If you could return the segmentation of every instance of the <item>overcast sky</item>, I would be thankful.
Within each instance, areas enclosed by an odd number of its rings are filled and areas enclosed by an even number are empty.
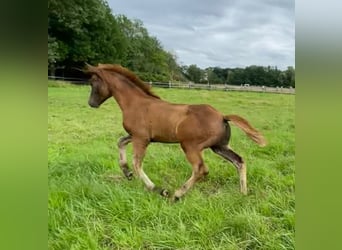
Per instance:
[[[197,64],[201,68],[218,66],[223,67],[244,67],[252,65],[271,66],[276,66],[281,69],[286,69],[287,66],[295,66],[295,0],[184,0],[107,0],[114,14],[125,14],[128,18],[141,20],[151,35],[157,37],[165,49],[176,54],[179,63],[183,65]]]

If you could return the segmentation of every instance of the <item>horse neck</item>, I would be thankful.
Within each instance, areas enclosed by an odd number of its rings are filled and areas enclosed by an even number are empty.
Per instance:
[[[145,93],[141,90],[141,89],[134,85],[133,86],[128,84],[128,83],[123,81],[120,77],[115,77],[114,81],[110,81],[110,87],[112,94],[112,95],[120,107],[122,111],[130,110],[131,109],[135,109],[140,106],[139,104],[145,99],[150,97]]]

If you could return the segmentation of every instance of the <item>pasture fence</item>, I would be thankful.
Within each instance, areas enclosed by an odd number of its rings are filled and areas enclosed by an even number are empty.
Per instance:
[[[295,88],[289,87],[289,88],[281,86],[274,87],[264,86],[248,85],[250,84],[240,85],[216,84],[201,84],[190,82],[185,83],[183,82],[157,82],[147,81],[153,87],[165,88],[188,89],[202,89],[206,90],[229,91],[238,91],[261,92],[274,93],[291,94],[295,94]],[[87,84],[88,79],[77,78],[69,77],[64,77],[48,76],[48,80],[54,80],[68,82],[75,84],[82,85]]]

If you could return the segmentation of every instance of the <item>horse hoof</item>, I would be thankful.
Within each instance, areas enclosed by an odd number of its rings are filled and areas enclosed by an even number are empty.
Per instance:
[[[172,201],[174,202],[178,202],[180,199],[181,198],[177,196],[173,196]]]
[[[129,180],[132,180],[133,178],[133,174],[134,173],[130,172],[126,174],[126,178]]]
[[[161,189],[160,194],[160,195],[164,197],[168,197],[169,195],[169,191],[165,189]]]

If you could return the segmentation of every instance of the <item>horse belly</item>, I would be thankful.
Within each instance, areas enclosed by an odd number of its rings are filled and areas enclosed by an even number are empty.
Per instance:
[[[169,143],[175,143],[179,142],[177,135],[177,127],[180,122],[186,117],[187,107],[186,105],[172,105],[164,103],[160,106],[156,105],[151,107],[151,114],[154,114],[149,117],[151,126],[150,127],[150,133],[151,141]]]
[[[162,126],[158,125],[160,126],[155,126],[151,131],[151,141],[154,142],[173,143],[177,143],[178,141],[173,126]],[[169,125],[171,125],[170,123]]]

